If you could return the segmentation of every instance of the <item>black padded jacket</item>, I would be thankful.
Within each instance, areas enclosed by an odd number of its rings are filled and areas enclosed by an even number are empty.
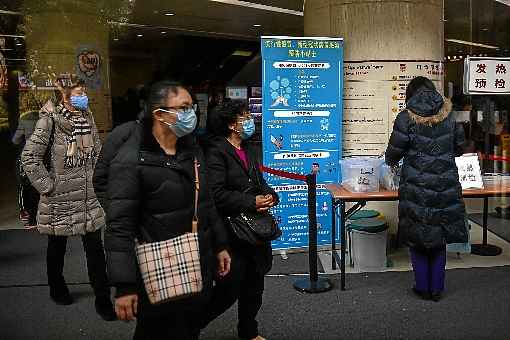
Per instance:
[[[465,207],[462,197],[462,192],[458,177],[458,172],[455,162],[455,157],[461,155],[464,141],[464,134],[462,128],[456,125],[455,119],[451,112],[451,103],[436,91],[421,89],[407,103],[407,109],[399,113],[395,121],[389,144],[386,151],[386,164],[395,165],[403,158],[403,163],[399,191],[399,227],[406,243],[412,247],[425,250],[441,247],[448,243],[464,243],[468,238],[465,217]]]
[[[111,283],[123,293],[137,291],[142,297],[142,304],[147,301],[146,293],[142,286],[135,255],[135,238],[145,242],[156,242],[169,239],[190,231],[194,207],[194,160],[196,157],[200,164],[199,170],[200,190],[198,209],[200,252],[205,296],[212,286],[213,272],[216,268],[215,253],[226,248],[227,238],[224,225],[216,210],[210,189],[207,171],[203,154],[190,136],[180,138],[177,145],[177,155],[167,156],[156,141],[148,127],[143,122],[136,125],[134,130],[123,144],[113,142],[109,145],[121,145],[108,167],[107,200],[107,227],[105,233],[105,244],[108,272]],[[150,309],[161,310],[159,306]],[[173,302],[169,305],[184,304]]]

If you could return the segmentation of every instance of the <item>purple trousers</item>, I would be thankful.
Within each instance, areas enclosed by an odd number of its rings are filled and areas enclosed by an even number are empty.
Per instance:
[[[439,293],[444,290],[446,257],[446,247],[442,247],[440,248],[432,249],[425,251],[417,250],[410,247],[410,253],[415,276],[415,287],[418,291]]]

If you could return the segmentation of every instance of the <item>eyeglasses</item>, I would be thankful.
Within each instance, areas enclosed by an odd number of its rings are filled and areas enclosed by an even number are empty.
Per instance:
[[[194,110],[196,110],[194,105],[190,106],[174,107],[170,107],[162,106],[158,108],[166,112],[171,113],[177,114],[179,112]]]
[[[252,119],[252,115],[248,112],[244,112],[246,113],[242,113],[238,118],[238,121],[241,122],[242,122]]]

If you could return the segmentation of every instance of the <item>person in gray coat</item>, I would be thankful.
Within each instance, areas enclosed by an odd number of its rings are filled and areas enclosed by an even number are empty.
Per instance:
[[[97,313],[105,320],[115,320],[115,315],[110,298],[110,291],[107,280],[105,257],[100,230],[105,226],[105,216],[93,189],[92,179],[95,165],[101,149],[101,144],[92,114],[88,107],[88,98],[81,82],[76,82],[65,88],[57,82],[62,95],[62,101],[56,105],[49,100],[40,111],[40,117],[35,129],[22,154],[23,167],[32,184],[41,195],[37,215],[37,227],[40,233],[48,235],[47,262],[47,272],[51,298],[58,304],[67,305],[73,302],[63,276],[64,257],[66,250],[67,236],[81,235],[87,259],[88,274],[96,297],[95,305]],[[43,164],[47,147],[51,148],[49,169]]]

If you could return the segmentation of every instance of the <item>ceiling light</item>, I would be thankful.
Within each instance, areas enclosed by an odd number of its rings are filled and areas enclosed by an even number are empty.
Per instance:
[[[478,43],[467,41],[455,39],[444,39],[448,42],[456,43],[466,45],[472,46],[485,48],[490,49],[499,49],[499,47],[495,46]]]
[[[19,42],[15,44],[17,45],[15,46],[22,46],[23,44]]]
[[[261,27],[261,24],[253,24],[253,27]]]
[[[161,34],[167,34],[167,32],[166,31],[162,31]]]
[[[232,54],[232,56],[236,56],[249,57],[253,54],[252,53],[251,51],[237,50]]]
[[[168,16],[174,16],[175,14],[176,13],[172,13],[168,12],[170,13],[166,13],[163,15]]]
[[[489,31],[489,29],[487,28],[482,28],[481,31]]]
[[[221,3],[225,4],[238,6],[250,8],[274,12],[287,14],[299,16],[303,16],[305,14],[301,11],[292,10],[278,7],[259,4],[246,1],[232,0],[209,0],[209,1]]]
[[[494,0],[505,5],[510,6],[510,0]]]
[[[20,16],[24,14],[22,12],[12,11],[4,10],[0,10],[0,14],[13,15],[20,15]]]
[[[16,35],[4,34],[0,34],[0,37],[4,37],[19,38],[23,38],[24,40],[25,36],[26,35]]]
[[[119,40],[119,38],[115,38],[112,40],[117,41]]]
[[[143,34],[137,34],[137,37],[143,37]]]

